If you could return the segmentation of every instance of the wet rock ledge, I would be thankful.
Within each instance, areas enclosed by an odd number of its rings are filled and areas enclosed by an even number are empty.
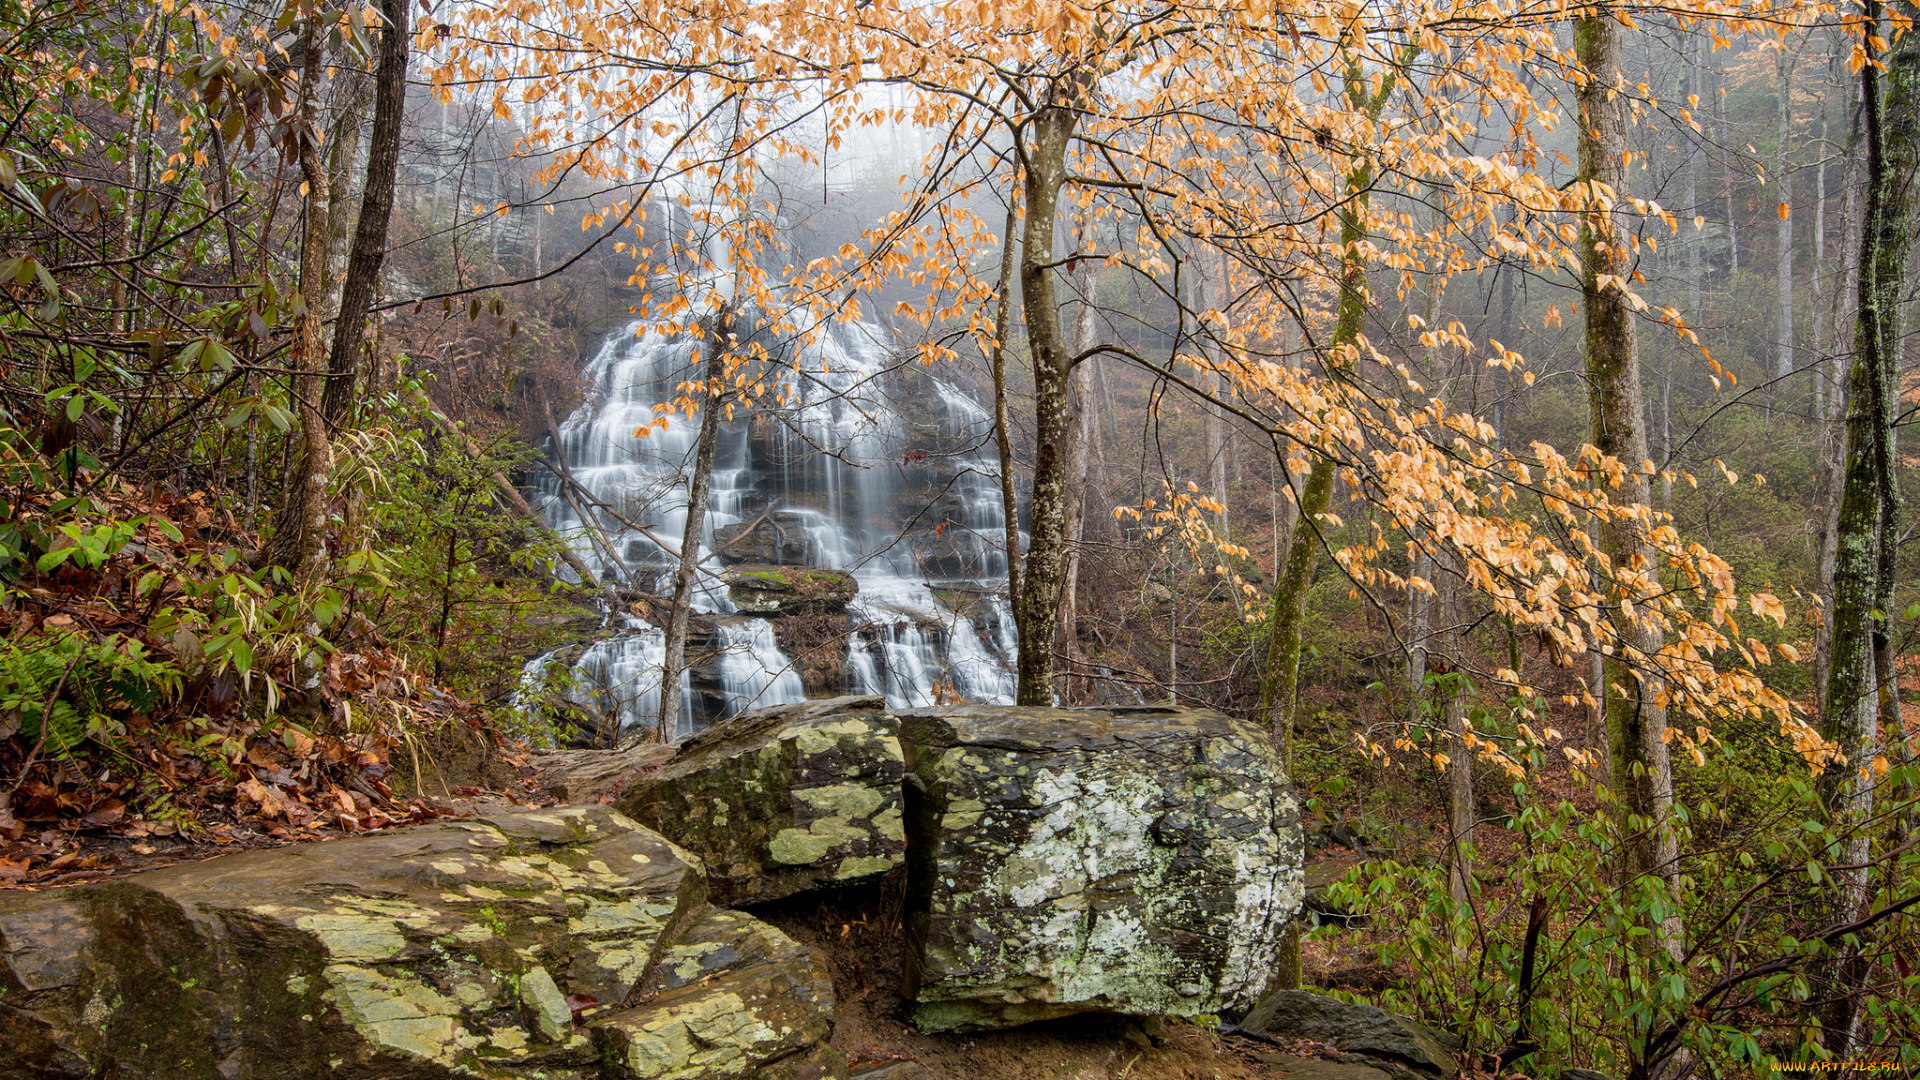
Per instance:
[[[846,698],[748,714],[702,733],[628,789],[618,803],[505,813],[293,848],[228,856],[64,891],[0,896],[0,1076],[137,1080],[438,1080],[451,1077],[652,1080],[813,1080],[845,1077],[847,1064],[829,1047],[835,1003],[823,957],[736,905],[886,891],[904,897],[903,990],[911,1020],[924,1031],[982,1031],[1082,1011],[1188,1016],[1250,1009],[1282,930],[1302,900],[1299,815],[1261,732],[1213,712],[1171,709],[1054,710],[975,707],[890,711],[880,698]]]
[[[0,898],[0,1069],[7,1077],[248,1080],[522,1077],[766,1078],[834,1075],[837,1064],[826,1047],[833,999],[824,970],[809,952],[763,922],[709,905],[704,872],[685,852],[608,807],[563,807],[493,816],[167,868],[101,885]]]

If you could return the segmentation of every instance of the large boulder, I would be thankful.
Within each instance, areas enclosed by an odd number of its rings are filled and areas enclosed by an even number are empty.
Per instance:
[[[1210,711],[1151,707],[1071,710],[970,706],[894,711],[878,696],[801,703],[738,716],[697,734],[662,768],[642,773],[618,800],[618,809],[689,848],[705,862],[713,897],[735,907],[864,884],[904,868],[904,994],[922,1031],[982,1030],[1086,1011],[1185,1016],[1237,1012],[1252,1007],[1302,896],[1302,840],[1297,810],[1271,742],[1255,726]]]
[[[1217,1014],[1249,1006],[1266,981],[1283,929],[1302,903],[1302,835],[1282,766],[1269,740],[1256,727],[1211,711],[1172,708],[1054,709],[966,707],[916,710],[899,714],[910,779],[907,992],[916,1026],[928,1031],[991,1029],[1086,1010],[1174,1016]]]
[[[858,593],[858,582],[851,574],[837,570],[801,567],[764,565],[740,565],[724,571],[721,578],[728,587],[730,600],[740,612],[767,615],[785,615],[809,611],[833,612],[843,610]]]
[[[1301,990],[1279,991],[1260,1002],[1242,1021],[1241,1028],[1280,1037],[1326,1043],[1342,1052],[1377,1059],[1390,1067],[1409,1066],[1418,1071],[1450,1077],[1458,1071],[1453,1053],[1461,1047],[1458,1038],[1407,1018],[1370,1006],[1343,1002],[1323,994]]]
[[[714,552],[723,563],[782,564],[789,565],[804,564],[808,555],[806,526],[811,522],[804,512],[774,511],[748,521],[720,526],[715,529]]]
[[[621,811],[673,838],[704,859],[715,900],[731,906],[777,899],[810,889],[856,884],[904,864],[905,850],[902,804],[905,759],[897,735],[897,722],[885,712],[885,699],[871,696],[831,699],[756,711],[713,726],[690,739],[664,768],[638,778],[617,802]]]
[[[691,856],[608,807],[575,807],[501,814],[313,845],[223,857],[76,889],[0,897],[0,1056],[10,1077],[181,1080],[438,1080],[443,1077],[701,1080],[841,1076],[827,1048],[833,997],[822,965],[808,950],[753,918],[708,905],[705,875]]]

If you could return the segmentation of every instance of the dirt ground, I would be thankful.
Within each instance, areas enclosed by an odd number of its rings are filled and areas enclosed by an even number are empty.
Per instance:
[[[752,913],[826,954],[837,999],[833,1046],[852,1061],[854,1075],[889,1062],[914,1061],[927,1068],[926,1080],[1272,1080],[1286,1073],[1254,1059],[1256,1053],[1272,1055],[1277,1047],[1220,1035],[1205,1027],[1169,1021],[1151,1038],[1135,1020],[1088,1014],[997,1032],[934,1035],[919,1033],[904,1019],[907,1009],[899,991],[903,935],[898,882],[754,906]],[[1304,1043],[1295,1049],[1304,1056],[1322,1048]]]

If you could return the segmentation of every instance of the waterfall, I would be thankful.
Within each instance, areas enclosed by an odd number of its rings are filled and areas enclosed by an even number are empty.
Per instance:
[[[722,575],[736,565],[841,571],[858,584],[857,594],[841,608],[824,608],[845,640],[835,678],[815,681],[813,697],[861,692],[882,693],[897,708],[960,700],[1006,704],[1013,699],[1015,637],[1005,591],[1004,519],[996,463],[985,454],[991,430],[987,412],[957,387],[914,365],[896,366],[887,332],[869,321],[821,326],[810,344],[760,339],[774,358],[774,392],[720,425],[693,606],[705,639],[690,644],[677,735],[739,711],[803,700],[810,690],[781,643],[782,615],[739,612]],[[538,478],[534,495],[547,521],[595,572],[665,595],[686,523],[687,485],[700,417],[658,414],[654,406],[674,399],[702,342],[637,321],[604,341],[582,371],[588,399],[559,425],[554,453],[590,500],[548,475]],[[578,651],[571,663],[574,699],[632,729],[656,723],[664,634],[650,623],[627,618],[619,631]],[[546,679],[560,666],[557,653],[528,664],[528,680]],[[604,544],[581,518],[584,511],[604,534]]]

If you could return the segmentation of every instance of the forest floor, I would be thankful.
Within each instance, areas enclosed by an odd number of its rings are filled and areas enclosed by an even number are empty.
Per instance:
[[[437,729],[410,734],[334,785],[322,763],[327,748],[322,740],[274,740],[251,748],[228,785],[185,811],[159,821],[128,816],[111,791],[102,792],[96,778],[58,765],[16,786],[17,817],[0,830],[0,889],[33,890],[85,884],[243,851],[284,847],[502,809],[551,805],[558,801],[542,787],[524,749],[454,718]],[[51,805],[38,821],[22,793]]]

